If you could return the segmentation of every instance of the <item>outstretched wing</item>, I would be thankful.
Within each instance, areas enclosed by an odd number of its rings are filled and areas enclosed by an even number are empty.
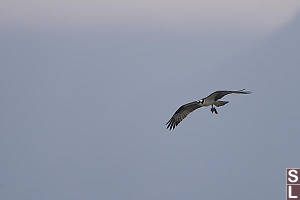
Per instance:
[[[241,90],[233,91],[217,91],[211,94],[208,97],[204,98],[210,101],[216,101],[222,98],[226,95],[235,93],[236,94],[248,94],[252,93],[249,91],[245,91],[245,89]]]
[[[167,129],[173,130],[187,115],[198,108],[202,107],[201,106],[198,101],[194,101],[181,106],[174,114],[171,118],[166,124],[167,125]]]

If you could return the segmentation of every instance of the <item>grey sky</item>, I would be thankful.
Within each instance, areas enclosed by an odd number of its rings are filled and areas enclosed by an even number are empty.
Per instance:
[[[107,200],[164,199],[213,199],[248,200],[259,199],[282,200],[285,195],[285,167],[300,167],[299,152],[299,109],[295,100],[299,99],[298,87],[299,77],[299,56],[300,14],[263,38],[254,32],[234,32],[228,28],[218,32],[189,30],[159,29],[148,31],[137,25],[132,28],[120,25],[117,29],[104,29],[97,27],[85,30],[68,28],[64,29],[50,28],[46,30],[39,26],[19,25],[9,29],[5,24],[0,36],[1,47],[0,88],[1,92],[0,137],[0,199],[11,200],[52,200],[103,199]],[[234,95],[226,97],[231,103],[219,109],[219,115],[213,115],[205,108],[194,112],[178,126],[172,134],[163,125],[181,104],[203,97],[216,89],[244,89],[253,90],[253,94],[245,96]]]
[[[22,25],[46,27],[51,26],[62,28],[66,26],[80,26],[111,25],[115,26],[122,25],[150,25],[154,28],[161,28],[166,27],[174,29],[186,28],[189,29],[206,29],[221,30],[225,28],[231,27],[238,30],[244,30],[269,31],[278,27],[292,18],[296,12],[300,8],[300,4],[298,0],[287,0],[283,2],[282,0],[256,0],[246,1],[234,0],[220,1],[212,0],[208,1],[204,0],[197,1],[191,0],[184,1],[164,0],[141,1],[131,0],[104,0],[98,1],[88,0],[84,1],[78,0],[67,0],[63,1],[57,0],[47,1],[33,0],[20,1],[12,0],[5,0],[1,2],[0,14],[1,13],[0,22],[6,26]]]

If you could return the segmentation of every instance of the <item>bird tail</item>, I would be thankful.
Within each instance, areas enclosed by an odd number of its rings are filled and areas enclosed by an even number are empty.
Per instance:
[[[228,103],[230,102],[228,101],[217,101],[213,104],[218,107],[223,106]]]

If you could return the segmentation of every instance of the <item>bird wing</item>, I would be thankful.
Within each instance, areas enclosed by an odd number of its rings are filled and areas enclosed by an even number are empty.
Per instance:
[[[252,93],[249,91],[245,91],[245,89],[241,90],[233,91],[217,91],[211,94],[204,99],[207,99],[209,101],[216,101],[220,99],[226,95],[235,93],[236,94],[248,94]]]
[[[190,113],[198,108],[202,107],[199,105],[199,101],[194,101],[192,102],[191,102],[181,106],[174,114],[171,118],[166,124],[168,129],[172,130],[173,129]]]

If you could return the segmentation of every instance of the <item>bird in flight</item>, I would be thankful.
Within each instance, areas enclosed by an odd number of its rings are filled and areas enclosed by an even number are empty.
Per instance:
[[[248,94],[252,93],[249,91],[245,91],[245,89],[242,90],[230,91],[217,91],[202,99],[185,104],[180,107],[173,115],[170,120],[166,123],[167,127],[167,129],[173,130],[185,117],[193,111],[201,107],[204,107],[211,106],[211,112],[217,114],[219,114],[214,106],[218,107],[223,106],[228,103],[230,102],[226,101],[220,101],[219,99],[223,98],[225,95],[232,94]]]

